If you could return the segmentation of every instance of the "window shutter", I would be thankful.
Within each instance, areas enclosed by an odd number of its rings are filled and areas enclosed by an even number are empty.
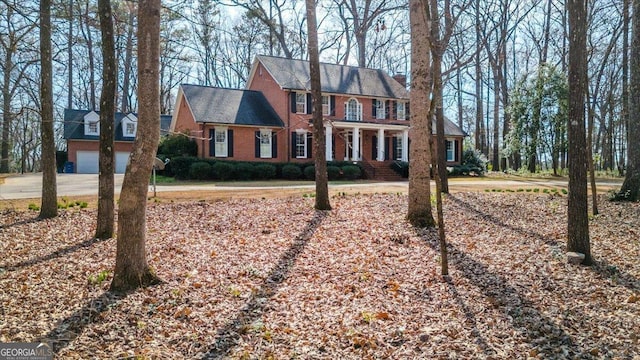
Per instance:
[[[405,120],[410,120],[410,104],[411,103],[407,102],[405,104]]]
[[[373,136],[372,137],[372,153],[371,160],[377,160],[377,136],[375,135]]]
[[[255,141],[254,140],[255,148],[255,158],[260,158],[260,151],[261,139],[261,135],[260,131],[255,131],[255,137],[254,135]]]
[[[291,158],[295,159],[296,157],[296,134],[297,133],[293,132],[291,134]]]
[[[290,99],[291,113],[296,113],[296,93],[294,92],[290,92]]]
[[[344,103],[344,118],[345,120],[349,120],[348,117],[348,101]]]
[[[393,101],[393,119],[396,120],[397,120],[397,101]]]
[[[336,149],[335,142],[335,135],[332,134],[332,158],[335,160],[336,159],[335,154]]]
[[[330,114],[331,116],[335,116],[336,114],[336,108],[335,110],[336,104],[336,100],[335,95],[331,95],[330,98]]]
[[[458,143],[458,140],[453,140],[454,152],[454,158],[455,162],[459,162],[460,160],[460,155]]]
[[[313,150],[312,152],[313,144],[313,140],[311,132],[307,133],[307,158],[312,158]]]
[[[311,93],[307,93],[306,96],[306,105],[307,114],[312,114],[312,106],[313,108],[312,101],[312,97]]]
[[[272,140],[271,138],[272,144],[272,158],[277,158],[277,134],[276,132],[272,132]]]
[[[215,157],[215,131],[214,129],[210,129],[209,134],[209,156],[211,157]]]
[[[377,104],[378,100],[377,99],[373,99],[372,102],[372,117],[375,119],[377,116]]]
[[[232,157],[234,156],[233,153],[233,130],[231,129],[230,128],[227,132],[227,136],[228,136],[227,140],[228,150],[227,155],[228,157]]]
[[[396,156],[397,142],[398,140],[396,136],[392,136],[392,148],[393,154],[392,159],[395,160],[396,160]]]
[[[386,137],[384,143],[385,148],[384,153],[385,151],[384,158],[386,160],[390,160],[389,142],[388,139],[389,141],[388,137]]]
[[[387,100],[385,106],[385,118],[387,119],[391,119],[390,113],[391,107],[390,100]]]

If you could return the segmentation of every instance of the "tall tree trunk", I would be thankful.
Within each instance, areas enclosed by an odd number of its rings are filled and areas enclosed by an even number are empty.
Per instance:
[[[84,19],[85,24],[81,26],[86,26],[86,32],[85,36],[87,43],[87,47],[89,67],[89,83],[90,95],[89,104],[92,110],[96,110],[95,72],[95,59],[93,51],[93,43],[92,32],[91,27],[89,23],[89,3],[87,3],[85,8]]]
[[[432,227],[436,224],[433,217],[430,196],[430,171],[429,166],[431,162],[430,142],[431,132],[431,121],[429,117],[431,80],[430,69],[430,44],[429,40],[430,18],[426,1],[422,0],[410,0],[409,5],[410,9],[411,45],[411,86],[410,101],[412,108],[410,114],[412,144],[410,150],[408,212],[407,218],[412,225],[418,227]]]
[[[631,0],[623,0],[623,43],[622,50],[623,54],[622,61],[622,95],[621,93],[622,109],[621,118],[624,131],[623,132],[628,140],[629,113],[629,85],[628,81],[629,77],[629,61],[628,57],[629,49],[629,22],[630,18],[629,13],[629,9]],[[620,176],[624,175],[625,161],[624,162],[625,146],[624,140],[621,144],[620,158],[618,167]]]
[[[483,110],[484,112],[483,95],[483,83],[482,85],[483,73],[481,67],[481,58],[480,54],[482,46],[480,16],[479,18],[480,10],[480,0],[475,0],[476,32],[476,43],[475,66],[476,103],[476,114],[475,145],[477,150],[486,155],[485,138],[484,117]]]
[[[159,75],[159,44],[161,0],[140,0],[138,10],[138,79],[139,83],[138,92],[139,106],[137,134],[122,186],[118,216],[118,228],[116,262],[113,280],[111,284],[111,291],[124,292],[160,281],[147,264],[145,244],[146,240],[146,209],[148,184],[159,140],[160,120]]]
[[[638,144],[640,137],[640,1],[633,1],[632,20],[632,35],[630,63],[630,97],[628,118],[627,155],[627,168],[624,182],[616,198],[620,200],[637,201],[640,197],[640,144]]]
[[[0,155],[0,173],[9,173],[9,164],[10,132],[13,119],[11,109],[11,70],[13,67],[13,61],[12,57],[13,55],[11,51],[6,51],[4,60],[3,85],[2,89],[3,107],[3,114],[2,133]]]
[[[590,184],[592,196],[592,211],[593,215],[598,215],[597,194],[597,190],[595,178],[595,170],[593,156],[593,128],[594,124],[593,114],[593,110],[591,106],[587,107],[591,110],[588,110],[587,131],[587,140],[586,149],[587,153],[588,169],[590,176]],[[590,100],[590,95],[588,83],[588,77],[585,72],[585,98]]]
[[[69,18],[67,40],[68,44],[67,52],[68,62],[67,67],[68,75],[68,79],[67,108],[72,110],[73,106],[73,45],[74,41],[73,28],[73,6],[74,0],[69,0],[68,9],[68,16]]]
[[[449,193],[447,176],[446,157],[446,144],[444,130],[443,93],[442,72],[442,58],[444,51],[445,43],[440,35],[440,17],[438,11],[438,7],[437,0],[429,0],[430,4],[431,23],[430,38],[431,45],[432,65],[433,89],[432,101],[429,114],[429,121],[435,119],[436,125],[436,136],[435,147],[431,147],[434,162],[439,178],[440,184],[439,191],[445,193]],[[437,154],[433,153],[437,150]]]
[[[501,87],[500,72],[501,72],[499,64],[494,65],[496,66],[492,66],[494,69],[494,92],[493,115],[493,133],[492,156],[492,166],[494,171],[499,171],[500,169],[499,134],[500,124],[499,118],[500,116],[500,85]]]
[[[308,44],[311,90],[313,109],[313,130],[315,161],[315,183],[316,187],[315,208],[319,210],[331,210],[328,189],[328,179],[326,157],[326,148],[322,112],[322,101],[318,42],[316,16],[316,5],[315,0],[306,0],[307,23],[308,33]]]
[[[115,91],[117,75],[117,70],[115,57],[114,30],[110,0],[98,0],[98,7],[102,40],[103,78],[100,105],[100,142],[98,211],[96,232],[95,237],[101,239],[112,238],[114,230],[114,123],[115,101]]]
[[[135,17],[134,10],[129,4],[127,7],[129,13],[129,17],[127,25],[127,33],[125,49],[125,56],[124,61],[122,91],[121,112],[125,113],[131,111],[130,104],[130,95],[129,97],[131,78],[131,73],[133,53],[133,44],[134,28],[133,24]]]
[[[41,112],[42,123],[41,127],[42,153],[41,157],[43,174],[42,191],[42,200],[39,218],[51,218],[57,216],[56,159],[54,129],[53,98],[52,63],[51,28],[51,4],[50,0],[40,0],[40,36],[41,80],[40,84]]]
[[[569,50],[568,83],[572,85],[569,90],[568,123],[569,157],[569,187],[568,210],[568,233],[567,250],[584,254],[583,264],[588,265],[592,263],[589,234],[587,188],[587,166],[585,120],[585,101],[587,72],[586,43],[586,0],[567,0],[566,5],[569,17]]]

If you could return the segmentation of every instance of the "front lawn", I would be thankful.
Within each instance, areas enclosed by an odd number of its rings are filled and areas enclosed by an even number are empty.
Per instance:
[[[450,246],[450,279],[440,277],[436,232],[411,229],[404,219],[407,197],[401,194],[335,196],[331,212],[314,212],[312,198],[251,199],[209,202],[155,203],[149,204],[147,246],[150,264],[164,283],[120,297],[107,291],[114,266],[115,240],[93,241],[96,210],[68,208],[57,219],[36,221],[36,212],[5,210],[0,214],[0,342],[25,342],[49,340],[60,358],[106,358],[129,357],[173,359],[190,358],[302,359],[421,358],[632,358],[640,356],[637,331],[640,327],[640,245],[638,236],[640,204],[600,203],[601,214],[591,220],[592,250],[598,264],[590,268],[565,264],[566,197],[561,195],[517,193],[456,193],[445,198],[446,229]]]

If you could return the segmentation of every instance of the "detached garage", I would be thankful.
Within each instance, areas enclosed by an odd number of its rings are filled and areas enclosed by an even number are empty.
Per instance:
[[[100,120],[98,112],[85,110],[72,110],[66,109],[64,120],[64,136],[67,142],[68,161],[73,162],[76,173],[93,174],[99,173],[99,138]],[[116,112],[114,120],[114,147],[115,173],[125,173],[127,165],[137,131],[137,116],[133,113],[125,114]],[[160,119],[161,127],[161,135],[166,134],[171,122],[171,116],[162,114]]]

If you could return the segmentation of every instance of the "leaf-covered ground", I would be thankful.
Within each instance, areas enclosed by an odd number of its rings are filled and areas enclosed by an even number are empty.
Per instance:
[[[96,213],[92,210],[68,210],[54,220],[36,221],[34,212],[5,211],[0,217],[0,342],[49,340],[60,358],[107,358],[135,356],[160,359],[205,358],[285,359],[438,358],[458,359],[477,358],[594,358],[639,359],[640,299],[640,204],[600,203],[601,214],[591,220],[592,251],[598,263],[592,267],[566,265],[564,245],[566,234],[566,197],[520,194],[458,193],[445,198],[446,229],[448,234],[451,278],[440,277],[436,231],[415,231],[405,221],[406,195],[369,195],[333,197],[333,212],[314,212],[313,199],[301,198],[160,204],[149,205],[147,246],[150,263],[164,283],[119,297],[107,291],[114,267],[115,240],[92,241]]]

